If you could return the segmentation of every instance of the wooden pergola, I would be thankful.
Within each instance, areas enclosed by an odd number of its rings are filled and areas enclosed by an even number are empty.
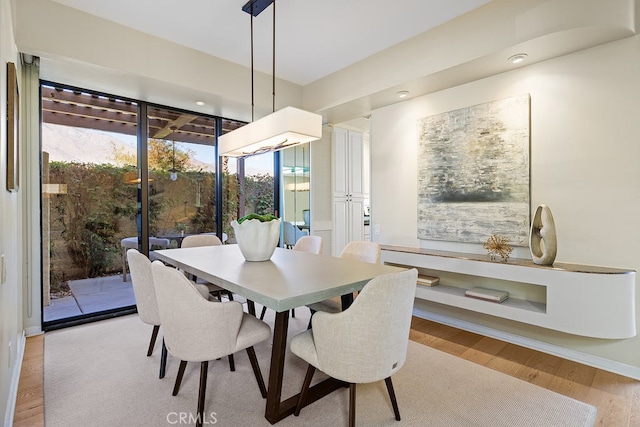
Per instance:
[[[130,135],[137,135],[138,106],[135,102],[122,100],[94,94],[43,85],[41,89],[42,103],[42,122],[68,126],[94,129]],[[172,140],[213,146],[215,142],[215,119],[211,117],[196,115],[163,108],[149,106],[148,111],[148,134],[150,138]],[[241,127],[245,123],[226,119],[222,119],[222,134]]]

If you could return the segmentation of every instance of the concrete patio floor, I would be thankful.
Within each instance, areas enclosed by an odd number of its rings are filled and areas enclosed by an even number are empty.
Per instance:
[[[44,321],[47,322],[102,311],[135,305],[135,298],[129,274],[126,282],[122,282],[122,275],[111,276],[70,281],[69,286],[73,295],[51,300],[51,304],[43,309]]]
[[[118,275],[70,281],[69,286],[73,295],[51,300],[51,304],[44,308],[44,321],[48,322],[108,310],[136,305],[130,274],[127,275],[127,282],[122,282],[122,274]],[[242,304],[246,303],[246,299],[238,295],[234,295],[234,299]],[[256,308],[260,314],[261,306],[256,303]]]

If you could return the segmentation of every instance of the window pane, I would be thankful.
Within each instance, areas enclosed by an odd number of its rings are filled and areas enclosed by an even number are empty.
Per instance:
[[[150,177],[149,189],[150,199],[150,235],[171,239],[171,247],[179,246],[184,235],[216,232],[215,169],[215,119],[183,112],[154,107],[148,109],[149,123],[148,158]]]
[[[266,153],[261,155],[257,155],[242,159],[225,157],[223,161],[224,185],[224,192],[223,196],[225,213],[225,221],[224,228],[230,237],[230,241],[235,242],[234,235],[230,222],[250,213],[264,214],[269,213],[274,214],[276,210],[274,203],[274,176],[273,172],[274,158],[274,153]]]
[[[42,84],[42,181],[43,303],[45,324],[77,316],[87,316],[107,310],[133,306],[135,302],[130,282],[123,282],[121,274],[123,270],[121,240],[128,236],[136,235],[137,188],[127,183],[127,178],[136,168],[122,163],[119,159],[126,156],[136,160],[137,103],[78,90]],[[119,297],[105,294],[104,289],[112,289]]]

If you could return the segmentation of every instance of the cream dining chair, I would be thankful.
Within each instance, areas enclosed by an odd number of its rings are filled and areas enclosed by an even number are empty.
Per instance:
[[[302,236],[296,243],[292,250],[304,252],[312,254],[321,254],[323,246],[323,241],[321,236]],[[266,313],[266,308],[267,307],[263,306],[260,317],[261,321],[263,319]],[[291,313],[292,317],[295,317],[295,309],[291,309]]]
[[[378,243],[367,241],[352,241],[347,244],[342,251],[339,257],[341,258],[377,264],[380,262],[381,248]],[[319,311],[334,313],[342,311],[342,305],[341,298],[335,298],[331,299],[328,299],[309,305],[308,306],[312,313]]]
[[[271,330],[267,324],[244,312],[241,304],[233,301],[226,302],[208,301],[202,299],[192,283],[178,270],[165,266],[159,260],[151,263],[158,304],[159,312],[163,327],[166,345],[169,353],[181,360],[178,373],[172,394],[177,396],[187,362],[201,362],[198,402],[197,426],[202,426],[207,378],[208,362],[246,349],[262,397],[266,398],[266,389],[253,346],[270,338]]]
[[[181,248],[186,248],[208,246],[218,246],[223,244],[221,240],[216,235],[210,234],[198,234],[186,236],[182,241]],[[222,302],[222,295],[226,294],[229,300],[233,302],[233,293],[216,285],[206,282],[200,282],[207,286],[211,295],[216,296]],[[198,283],[198,279],[194,277],[191,279]]]
[[[312,319],[312,330],[308,330],[294,337],[291,342],[291,351],[309,364],[308,368],[294,414],[298,416],[305,403],[306,396],[314,373],[317,369],[336,379],[349,383],[349,426],[355,426],[356,404],[356,384],[377,382],[384,379],[390,398],[396,420],[400,421],[400,414],[392,383],[391,376],[401,368],[405,362],[416,287],[417,269],[412,269],[376,277],[367,283],[349,308],[339,313],[329,313],[317,312]]]
[[[145,323],[153,326],[152,334],[147,353],[148,357],[152,355],[157,337],[161,324],[152,274],[151,266],[151,262],[146,256],[135,249],[128,249],[127,256],[133,289],[139,318]],[[161,359],[160,374],[160,378],[163,378],[165,374],[166,358],[166,348],[163,341]],[[207,299],[209,295],[209,291],[207,287],[203,285],[197,285],[197,290],[203,298]]]

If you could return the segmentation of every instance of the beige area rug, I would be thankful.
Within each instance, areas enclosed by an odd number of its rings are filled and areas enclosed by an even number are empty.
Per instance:
[[[45,423],[47,427],[102,426],[164,426],[189,425],[189,416],[196,414],[199,373],[199,363],[188,364],[179,395],[174,398],[171,394],[179,362],[169,355],[166,378],[158,379],[160,352],[159,342],[151,358],[145,356],[152,328],[140,321],[136,314],[99,322],[45,333]],[[357,424],[361,426],[564,426],[593,426],[596,413],[594,407],[411,341],[406,364],[393,378],[402,418],[401,422],[395,422],[384,382],[357,386]],[[226,358],[210,363],[205,408],[205,425],[230,426],[270,426],[263,416],[265,400],[261,398],[246,352],[236,354],[236,372],[230,372]],[[282,426],[347,426],[348,402],[348,389],[341,389],[303,409],[300,417],[290,416],[276,425]],[[285,368],[284,398],[297,393],[302,383],[307,366],[290,353]],[[297,309],[298,318],[290,319],[289,337],[307,328],[308,309]],[[266,381],[268,375],[270,344],[263,343],[255,348]],[[273,312],[268,310],[267,321],[273,319]],[[317,373],[315,381],[323,377]]]

